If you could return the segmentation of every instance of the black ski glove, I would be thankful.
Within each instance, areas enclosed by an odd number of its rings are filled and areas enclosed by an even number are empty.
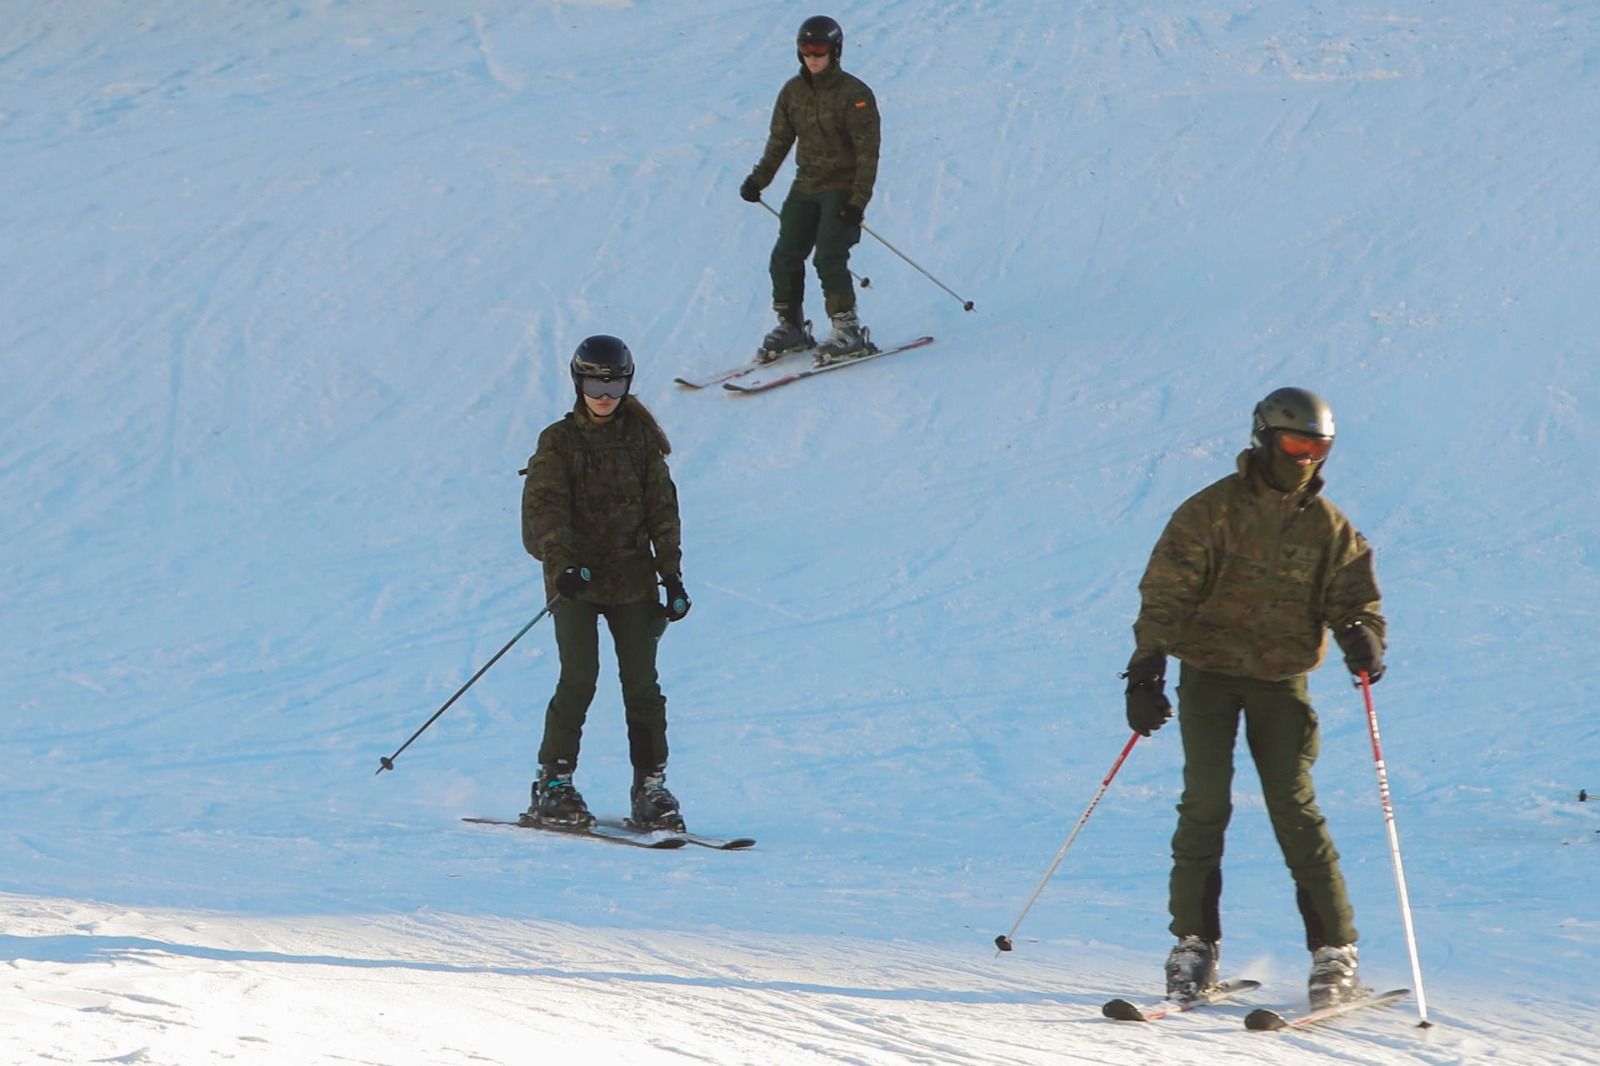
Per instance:
[[[673,575],[663,579],[662,584],[666,594],[666,602],[663,608],[669,622],[675,622],[685,617],[692,606],[692,602],[684,590],[680,575]]]
[[[1369,683],[1376,684],[1384,674],[1383,655],[1383,642],[1372,628],[1357,621],[1334,631],[1335,639],[1343,654],[1347,668],[1359,683],[1359,675],[1363,670],[1367,673]]]
[[[1136,652],[1121,677],[1127,679],[1126,698],[1126,718],[1130,727],[1143,736],[1148,736],[1172,718],[1172,704],[1163,691],[1166,657],[1162,652]]]
[[[739,192],[742,199],[751,203],[756,203],[761,200],[762,188],[757,182],[756,177],[752,175],[745,178],[740,187]]]
[[[853,203],[846,203],[839,212],[839,218],[851,227],[860,227],[864,218],[864,208]]]
[[[561,596],[570,599],[575,599],[590,582],[592,575],[588,567],[567,567],[556,576],[555,583],[556,589]]]

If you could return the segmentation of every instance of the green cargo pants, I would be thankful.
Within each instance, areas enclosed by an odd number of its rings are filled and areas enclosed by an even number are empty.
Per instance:
[[[558,758],[577,762],[583,727],[596,689],[599,670],[598,619],[605,617],[614,641],[625,711],[631,763],[636,770],[647,771],[666,764],[668,753],[666,734],[666,701],[659,686],[656,665],[657,644],[668,623],[659,604],[654,601],[604,606],[579,600],[561,599],[553,612],[561,675],[547,708],[544,732],[537,759],[542,766],[552,765]]]
[[[795,321],[800,321],[804,299],[805,259],[815,248],[814,263],[825,299],[825,309],[830,316],[854,309],[855,295],[848,266],[850,250],[861,238],[861,228],[848,225],[839,217],[839,212],[849,199],[849,189],[830,190],[811,194],[798,193],[791,189],[781,208],[779,236],[771,254],[770,267],[775,307],[786,308]]]
[[[1242,711],[1248,747],[1256,765],[1271,823],[1296,887],[1297,901],[1305,924],[1308,948],[1354,943],[1358,936],[1335,848],[1315,800],[1311,771],[1319,750],[1318,720],[1309,701],[1305,675],[1271,683],[1200,670],[1183,664],[1179,684],[1179,721],[1184,753],[1184,791],[1178,808],[1179,820],[1172,841],[1173,866],[1170,883],[1171,932],[1176,936],[1197,935],[1212,941],[1220,939],[1221,864],[1225,831],[1230,819],[1235,740]]]

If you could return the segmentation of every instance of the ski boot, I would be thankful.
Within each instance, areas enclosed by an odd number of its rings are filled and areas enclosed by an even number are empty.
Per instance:
[[[541,766],[538,778],[532,786],[532,805],[521,817],[522,822],[562,828],[584,829],[594,825],[595,819],[588,809],[583,798],[571,781],[575,764],[566,760],[557,760],[553,765]]]
[[[643,830],[669,830],[679,832],[685,831],[685,824],[680,812],[678,801],[667,788],[665,782],[665,766],[648,771],[636,771],[634,784],[631,791],[632,812],[630,820],[634,827]]]
[[[1176,1001],[1190,1001],[1217,983],[1219,944],[1193,935],[1182,937],[1169,954],[1165,966],[1167,998]]]
[[[776,361],[787,354],[812,348],[815,344],[810,321],[802,323],[797,312],[792,315],[786,307],[776,307],[779,323],[764,337],[755,357],[756,362],[763,365]]]
[[[1340,946],[1323,946],[1314,950],[1312,967],[1308,983],[1308,997],[1311,1009],[1315,1010],[1362,998],[1370,994],[1370,990],[1361,984],[1358,978],[1358,953],[1355,944]]]
[[[817,367],[860,357],[875,351],[870,341],[869,331],[860,324],[854,308],[831,315],[832,332],[829,337],[817,344],[814,362]]]

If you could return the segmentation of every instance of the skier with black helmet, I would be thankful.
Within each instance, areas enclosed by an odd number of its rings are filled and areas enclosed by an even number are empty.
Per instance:
[[[1314,1008],[1365,995],[1357,976],[1357,933],[1336,849],[1316,803],[1311,770],[1320,746],[1317,719],[1308,697],[1307,674],[1321,664],[1330,628],[1351,673],[1376,682],[1383,674],[1386,627],[1370,547],[1344,515],[1322,496],[1322,469],[1334,443],[1335,425],[1329,405],[1305,389],[1278,388],[1253,409],[1251,447],[1237,458],[1237,470],[1181,504],[1156,543],[1140,585],[1142,604],[1134,629],[1136,648],[1126,672],[1126,721],[1147,736],[1173,715],[1164,687],[1168,655],[1180,660],[1178,717],[1184,756],[1183,783],[1169,889],[1170,930],[1178,939],[1166,962],[1167,994],[1176,999],[1192,998],[1217,981],[1224,834],[1230,817],[1234,746],[1241,718],[1273,828],[1293,881],[1313,961],[1307,990]]]
[[[873,194],[879,160],[880,122],[875,97],[867,84],[840,68],[844,34],[836,21],[826,16],[812,16],[802,23],[795,42],[802,70],[781,89],[771,117],[769,136],[761,157],[740,188],[741,198],[756,203],[797,141],[795,180],[780,210],[780,230],[769,261],[777,326],[764,337],[756,358],[766,363],[789,352],[806,350],[815,344],[803,311],[806,257],[812,253],[833,332],[815,347],[817,364],[857,357],[872,350],[869,333],[859,320],[849,264],[850,249],[859,241],[865,209]]]
[[[576,829],[595,821],[573,782],[583,728],[598,678],[598,621],[604,617],[615,643],[633,772],[631,820],[646,828],[684,829],[678,802],[666,787],[667,741],[666,705],[656,670],[657,644],[668,622],[682,619],[691,607],[681,579],[680,522],[676,490],[665,460],[671,445],[654,417],[630,389],[636,366],[629,348],[615,336],[599,335],[584,339],[571,358],[570,373],[576,397],[572,411],[543,431],[527,467],[522,500],[522,532],[525,549],[543,564],[546,599],[561,596],[552,612],[561,673],[548,707],[527,820]],[[665,605],[658,601],[657,584],[665,589]]]

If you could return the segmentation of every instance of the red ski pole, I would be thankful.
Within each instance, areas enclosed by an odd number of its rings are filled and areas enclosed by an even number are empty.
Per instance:
[[[1430,1027],[1419,959],[1393,807],[1369,677],[1366,671],[1361,671],[1358,675],[1364,699],[1392,860],[1414,980],[1419,1017],[1419,1027]]]
[[[1064,858],[1071,845],[1108,789],[1109,785],[1142,734],[1135,731],[1127,742],[1086,809],[1057,853],[1049,867],[1008,932],[995,938],[995,943],[999,951],[1006,952],[1014,949],[1011,938]]]

